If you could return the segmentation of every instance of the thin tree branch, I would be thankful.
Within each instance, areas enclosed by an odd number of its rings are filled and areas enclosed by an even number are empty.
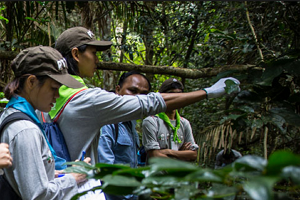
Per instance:
[[[268,132],[268,128],[269,127],[265,126],[264,135],[264,157],[267,161],[267,140]]]
[[[264,62],[264,60],[262,52],[259,46],[259,41],[258,43],[257,37],[256,35],[253,27],[250,20],[249,13],[247,6],[247,2],[245,0],[246,14],[247,20],[251,30],[252,34],[254,38],[255,44],[256,44],[259,55],[262,62]]]

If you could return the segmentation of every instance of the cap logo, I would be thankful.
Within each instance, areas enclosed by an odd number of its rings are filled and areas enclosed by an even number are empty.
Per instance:
[[[174,77],[173,82],[177,82],[177,78],[176,80]]]
[[[65,58],[63,58],[57,61],[58,69],[59,70],[63,70],[61,69],[66,68],[67,64]]]
[[[90,30],[89,29],[87,33],[92,39],[94,37],[94,33]]]

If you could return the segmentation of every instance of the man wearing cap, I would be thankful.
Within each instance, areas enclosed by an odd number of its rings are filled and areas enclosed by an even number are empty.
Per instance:
[[[82,151],[86,151],[86,155],[92,158],[91,164],[98,163],[98,155],[97,151],[100,133],[99,131],[102,126],[108,124],[112,124],[125,121],[140,119],[147,116],[183,107],[207,98],[214,98],[219,97],[225,94],[224,86],[227,79],[231,79],[239,84],[238,80],[234,78],[221,79],[217,82],[217,86],[213,86],[206,90],[202,89],[197,91],[186,93],[157,93],[151,92],[146,95],[125,95],[121,96],[98,88],[87,88],[83,80],[84,77],[93,77],[95,71],[96,71],[99,60],[96,54],[97,51],[103,51],[111,48],[112,42],[106,41],[97,41],[91,31],[83,27],[74,27],[66,30],[58,37],[55,47],[63,56],[66,60],[68,65],[68,71],[73,77],[84,85],[84,87],[77,89],[62,86],[59,90],[60,97],[57,99],[57,103],[49,113],[51,120],[55,118],[58,112],[73,94],[77,93],[75,97],[71,99],[60,116],[57,122],[64,136],[72,160],[80,159]]]
[[[162,112],[154,116],[150,116],[144,119],[142,124],[142,128],[143,132],[142,139],[143,144],[147,153],[147,160],[152,157],[165,157],[174,158],[185,161],[195,161],[197,157],[197,152],[198,146],[195,142],[193,137],[192,130],[190,124],[188,120],[180,116],[176,109],[170,111]],[[159,90],[160,93],[182,93],[184,88],[182,83],[178,80],[174,78],[169,78],[162,84]]]

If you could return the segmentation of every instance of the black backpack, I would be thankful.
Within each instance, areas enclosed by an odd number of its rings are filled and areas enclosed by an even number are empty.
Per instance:
[[[6,179],[5,180],[4,174],[2,175],[0,175],[0,189],[1,199],[14,200],[22,200],[22,198],[18,196],[18,195],[14,190]],[[32,119],[26,114],[22,112],[15,112],[5,118],[0,125],[0,136],[2,135],[2,131],[7,124],[14,121],[21,120],[28,120],[34,123]],[[0,117],[2,114],[1,112]]]

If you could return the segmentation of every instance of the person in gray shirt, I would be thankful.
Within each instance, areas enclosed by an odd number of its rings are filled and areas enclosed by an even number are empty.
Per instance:
[[[75,173],[65,174],[63,177],[55,178],[55,161],[57,157],[46,137],[41,124],[36,115],[35,110],[36,109],[46,112],[50,111],[51,108],[59,96],[58,90],[62,84],[75,88],[82,87],[82,85],[69,75],[66,68],[66,62],[59,52],[52,47],[42,46],[28,48],[20,52],[12,62],[11,66],[14,72],[15,77],[13,81],[7,84],[4,90],[5,96],[9,100],[0,118],[0,124],[10,115],[17,112],[29,116],[31,120],[18,120],[11,122],[5,126],[1,134],[1,143],[8,143],[13,162],[11,167],[4,168],[4,178],[22,200],[60,200],[62,199],[67,200],[79,192],[77,184],[86,180],[86,175]],[[2,199],[1,193],[0,198]]]
[[[176,109],[174,110],[160,113],[156,115],[147,117],[143,120],[142,127],[143,133],[142,138],[142,142],[147,153],[146,164],[150,158],[155,157],[163,157],[174,158],[179,160],[188,161],[195,161],[197,157],[197,151],[199,147],[195,142],[194,139],[191,126],[189,121],[183,117],[179,115],[179,113]],[[175,78],[170,78],[163,82],[158,92],[165,93],[182,93],[184,89],[183,85],[180,81]]]
[[[151,92],[146,95],[126,95],[120,96],[112,92],[105,91],[100,88],[88,88],[83,81],[83,77],[93,77],[94,73],[97,69],[97,64],[99,60],[96,54],[97,51],[104,51],[110,48],[113,42],[108,41],[102,41],[96,40],[92,31],[82,27],[74,27],[66,30],[60,35],[56,41],[55,48],[61,53],[68,63],[68,71],[73,77],[85,86],[78,89],[73,89],[63,85],[59,90],[59,97],[56,104],[48,114],[50,119],[53,120],[59,111],[72,95],[77,93],[68,104],[60,116],[57,122],[63,134],[72,160],[80,159],[82,151],[86,151],[86,155],[92,158],[91,164],[98,163],[97,147],[98,147],[100,133],[99,131],[101,127],[107,124],[112,124],[125,121],[140,119],[147,116],[183,107],[207,98],[216,98],[225,94],[225,79],[221,79],[211,87],[192,92],[184,93],[157,93]],[[229,77],[234,81],[239,85],[239,80]]]

